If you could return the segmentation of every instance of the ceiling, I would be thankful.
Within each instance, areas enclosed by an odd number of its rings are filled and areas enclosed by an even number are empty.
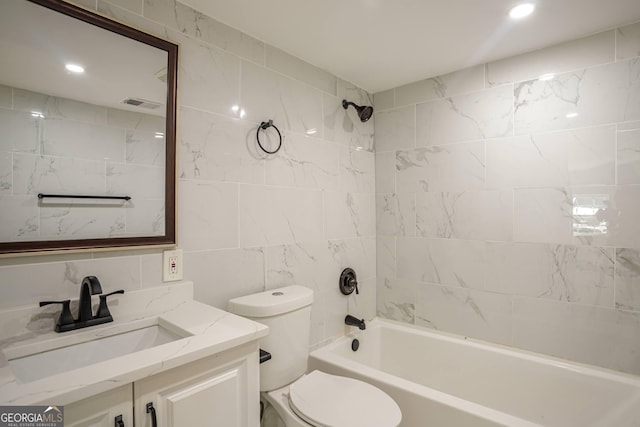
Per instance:
[[[511,0],[210,0],[181,0],[186,4],[224,23],[266,42],[373,93],[478,64],[541,48],[640,20],[640,0],[534,0],[538,7],[531,16],[516,22],[507,17],[509,9],[520,2]]]

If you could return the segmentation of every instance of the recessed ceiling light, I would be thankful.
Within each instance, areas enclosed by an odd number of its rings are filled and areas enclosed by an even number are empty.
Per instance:
[[[76,64],[67,63],[69,64],[65,64],[65,68],[69,71],[73,73],[78,73],[76,74],[84,73],[85,69],[81,66]]]
[[[578,117],[579,114],[576,112],[571,112],[566,114],[566,118],[570,118],[569,119],[573,118]]]
[[[530,3],[524,3],[514,7],[510,10],[509,14],[511,18],[518,19],[523,18],[529,15],[533,12],[535,8],[534,4]]]

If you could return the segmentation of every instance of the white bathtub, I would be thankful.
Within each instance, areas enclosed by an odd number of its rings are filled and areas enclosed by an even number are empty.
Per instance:
[[[628,375],[500,346],[488,344],[423,328],[381,319],[376,319],[367,325],[367,330],[340,339],[310,354],[309,368],[360,379],[378,386],[396,400],[403,413],[402,427],[475,427],[494,426],[623,427],[640,426],[640,377]],[[359,338],[359,351],[353,352],[350,345],[354,337]]]

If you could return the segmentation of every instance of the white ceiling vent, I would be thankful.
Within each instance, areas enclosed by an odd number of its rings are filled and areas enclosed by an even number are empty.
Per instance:
[[[162,104],[151,101],[146,100],[139,98],[127,98],[122,101],[123,104],[125,104],[142,108],[149,109],[155,109],[160,108]]]

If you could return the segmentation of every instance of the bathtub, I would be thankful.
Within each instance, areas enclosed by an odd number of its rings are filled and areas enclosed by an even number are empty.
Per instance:
[[[623,427],[640,426],[640,377],[628,375],[505,347],[486,343],[406,324],[380,319],[376,319],[367,325],[367,329],[342,338],[310,353],[309,368],[360,379],[377,386],[395,399],[403,413],[402,427],[475,427],[494,426]],[[351,345],[353,338],[359,339],[359,349],[353,352]]]

